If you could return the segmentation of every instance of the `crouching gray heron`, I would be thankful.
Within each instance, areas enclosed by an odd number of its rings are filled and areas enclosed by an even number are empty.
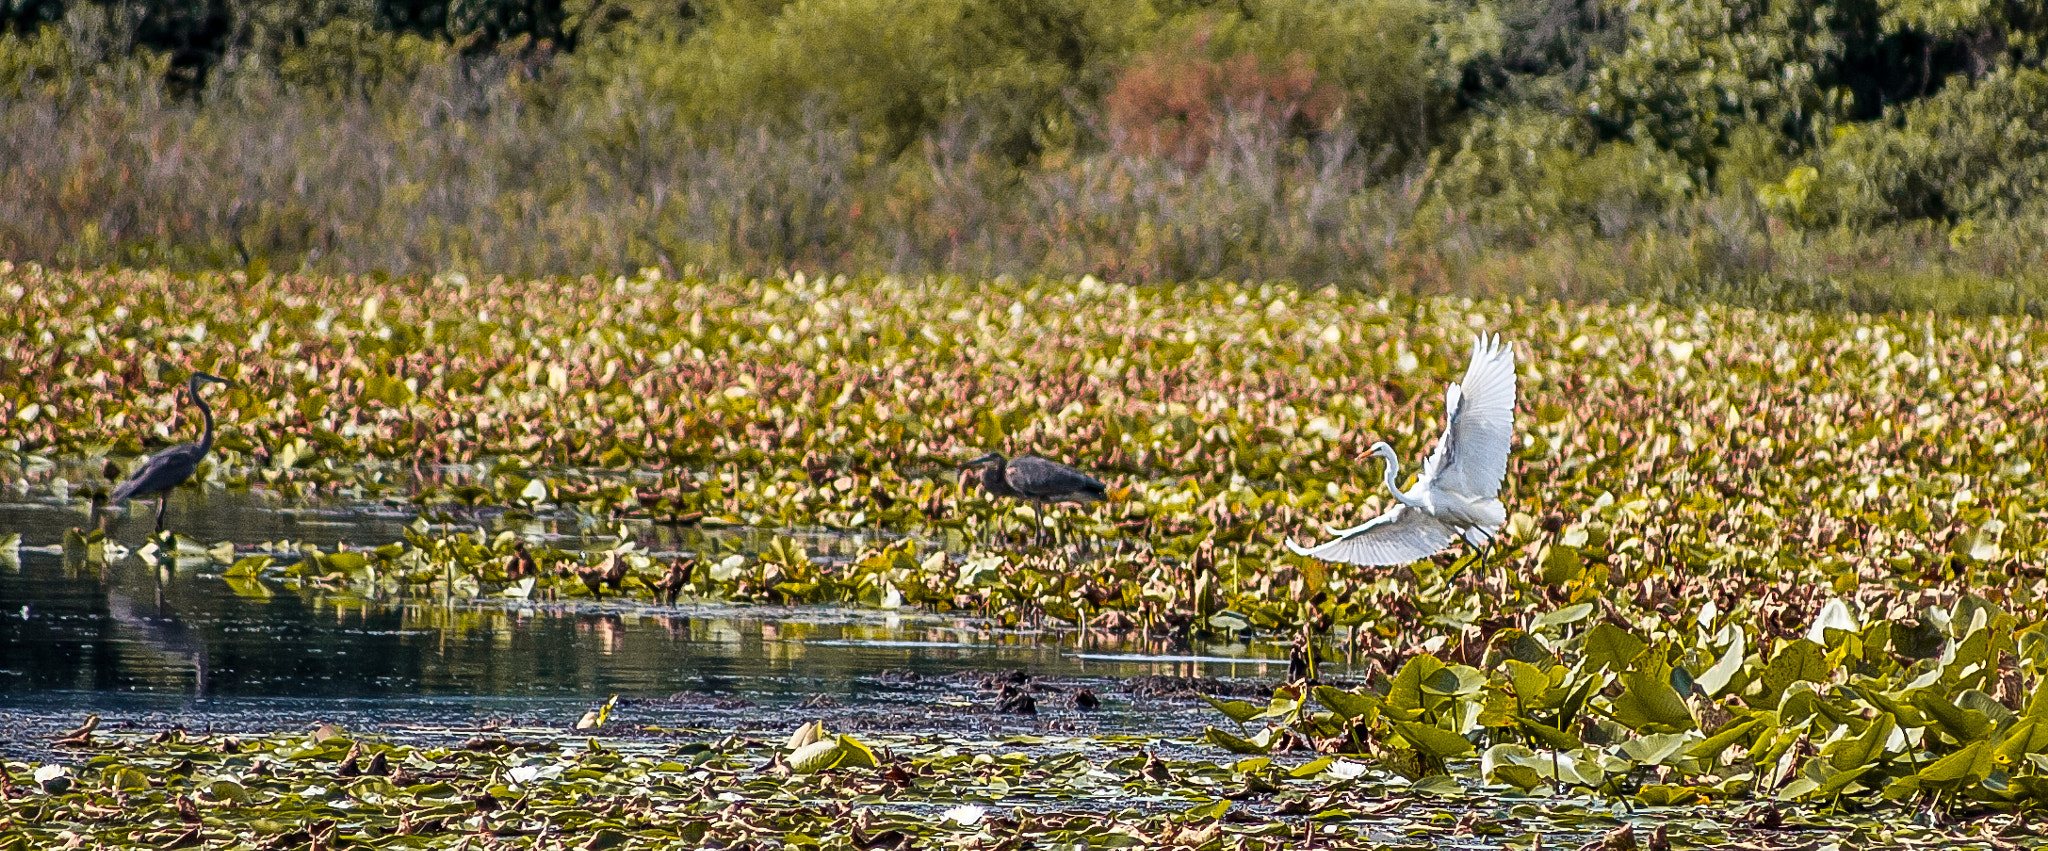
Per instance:
[[[1031,455],[1010,459],[997,452],[991,452],[962,465],[963,469],[988,465],[981,473],[982,489],[993,497],[1019,498],[1033,503],[1038,519],[1034,540],[1043,536],[1043,516],[1046,506],[1057,503],[1093,503],[1107,500],[1107,491],[1103,482],[1069,466]]]

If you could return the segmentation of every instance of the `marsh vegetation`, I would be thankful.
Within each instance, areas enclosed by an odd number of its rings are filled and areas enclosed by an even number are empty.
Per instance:
[[[1145,634],[1161,641],[1308,634],[1345,681],[1285,687],[1270,700],[1219,697],[1206,743],[1157,768],[1141,756],[1086,755],[1088,782],[1167,784],[1193,808],[1135,816],[1146,842],[1291,844],[1304,828],[1357,844],[1397,841],[1347,820],[1417,794],[1478,797],[1465,827],[1482,836],[1558,829],[1509,817],[1521,806],[1680,807],[1674,844],[1720,841],[1731,831],[1831,825],[1875,842],[1992,826],[2036,801],[2048,753],[2041,525],[2043,326],[2035,320],[1384,297],[1348,289],[1220,283],[1146,286],[1097,281],[619,276],[539,281],[59,272],[18,265],[0,290],[0,407],[8,465],[78,509],[105,483],[53,474],[128,459],[193,433],[170,388],[193,368],[238,381],[214,397],[220,435],[193,488],[390,501],[417,513],[385,539],[277,548],[165,537],[142,555],[254,594],[328,590],[368,600],[559,602],[813,604],[952,614],[1004,628]],[[1511,513],[1494,551],[1508,568],[1505,588],[1454,553],[1398,571],[1340,569],[1286,553],[1279,541],[1384,507],[1365,447],[1379,438],[1428,441],[1479,326],[1516,341],[1524,399],[1503,495]],[[1034,451],[1081,465],[1105,481],[1110,502],[1051,514],[988,498],[956,468],[987,450]],[[234,830],[255,830],[256,810],[136,764],[142,784],[106,764],[72,770],[84,798],[16,805],[18,829],[55,829],[62,811],[124,794],[142,818],[188,794]],[[833,752],[872,754],[876,766],[840,764],[851,821],[814,825],[827,845],[877,834],[859,785],[919,790],[920,752],[879,739]],[[602,768],[630,814],[636,789],[704,754],[768,765],[765,744],[652,744],[647,766]],[[761,529],[756,544],[642,545],[653,529]],[[81,568],[131,553],[84,522],[69,542]],[[474,834],[475,800],[512,765],[474,771],[447,815]],[[694,819],[654,811],[611,824],[624,842],[683,829]],[[358,840],[411,848],[381,821],[335,821]],[[850,552],[813,553],[805,536],[838,529],[863,535]],[[1005,786],[1062,796],[1052,775],[1028,772]],[[1062,524],[1069,543],[1032,546],[1039,522]],[[540,521],[577,538],[532,534]],[[291,829],[330,830],[309,814]]]
[[[401,274],[756,273],[799,268],[911,274],[1094,276],[1133,283],[1223,278],[1353,285],[1400,293],[1633,298],[1829,308],[2041,311],[2040,184],[2048,107],[2042,14],[2009,4],[1798,2],[1581,3],[1558,0],[1383,0],[1096,4],[1066,0],[953,0],[905,13],[899,4],[507,0],[112,4],[35,0],[0,14],[0,256],[60,265]]]

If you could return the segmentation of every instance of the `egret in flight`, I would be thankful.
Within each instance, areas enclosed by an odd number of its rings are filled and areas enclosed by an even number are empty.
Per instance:
[[[1492,334],[1479,336],[1462,382],[1451,383],[1446,393],[1447,417],[1446,429],[1412,488],[1404,492],[1398,486],[1399,463],[1394,450],[1384,442],[1374,443],[1369,454],[1385,459],[1384,483],[1398,504],[1372,520],[1350,529],[1332,531],[1338,538],[1318,546],[1304,549],[1289,538],[1285,544],[1295,553],[1333,562],[1373,566],[1404,565],[1439,553],[1454,541],[1462,541],[1485,556],[1491,538],[1505,522],[1506,512],[1498,496],[1505,475],[1513,432],[1516,382],[1513,350]]]
[[[1063,502],[1084,503],[1103,501],[1107,498],[1106,487],[1101,481],[1066,465],[1030,455],[1008,460],[1001,453],[991,452],[961,466],[965,468],[989,465],[981,474],[982,487],[990,496],[1022,498],[1034,503],[1041,518],[1037,532],[1042,535],[1042,516],[1046,505]]]
[[[157,496],[158,502],[155,519],[155,531],[163,532],[165,509],[169,492],[190,478],[214,443],[214,418],[210,407],[198,392],[203,383],[233,384],[233,382],[204,372],[195,372],[188,381],[186,391],[192,402],[201,412],[204,424],[200,442],[177,445],[153,455],[111,494],[110,501],[117,505],[131,498]]]

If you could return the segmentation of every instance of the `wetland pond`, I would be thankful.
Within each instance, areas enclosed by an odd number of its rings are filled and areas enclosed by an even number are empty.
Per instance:
[[[465,599],[372,595],[310,583],[225,581],[219,558],[146,558],[154,503],[137,502],[127,514],[104,510],[96,522],[84,500],[56,497],[46,481],[11,485],[0,500],[0,536],[20,535],[15,559],[0,565],[0,716],[24,745],[26,730],[70,724],[87,712],[136,721],[283,729],[300,723],[461,724],[499,718],[562,726],[616,694],[623,720],[667,726],[786,729],[822,713],[856,725],[1023,730],[1080,723],[1089,731],[1171,730],[1194,735],[1215,716],[1198,701],[1154,702],[1137,714],[1119,685],[1138,677],[1206,677],[1241,683],[1249,695],[1286,675],[1288,647],[1275,639],[1222,642],[1151,640],[1140,634],[996,628],[981,618],[916,610],[646,602],[587,597],[535,602],[488,595]],[[265,490],[184,489],[172,496],[166,525],[214,549],[289,558],[293,547],[366,548],[401,539],[419,515],[410,502],[284,498]],[[744,550],[777,535],[746,529],[709,530],[639,523],[635,544],[656,557],[692,554],[711,545]],[[988,678],[1014,671],[1051,683],[1035,717],[998,714],[984,687]],[[522,532],[564,549],[614,545],[616,536],[581,538],[573,521],[523,520]],[[859,534],[777,532],[801,538],[815,559],[845,559],[867,542]],[[96,562],[66,556],[66,533],[98,524],[106,529],[107,557]],[[1102,712],[1074,713],[1070,695],[1085,689],[1102,694]]]
[[[657,791],[686,809],[692,795],[757,801],[744,820],[755,834],[842,830],[839,801],[865,791],[804,783],[727,785],[777,770],[780,743],[810,723],[884,745],[883,759],[914,771],[916,789],[875,808],[907,835],[1024,829],[1000,820],[977,826],[982,812],[1039,813],[1056,833],[1084,837],[1217,830],[1217,784],[1244,784],[1242,763],[1202,739],[1219,715],[1189,688],[1260,700],[1289,672],[1285,640],[1199,641],[1066,629],[998,628],[983,618],[915,609],[651,602],[587,597],[540,601],[503,597],[364,596],[349,588],[274,579],[237,583],[224,576],[224,561],[254,554],[290,558],[300,544],[331,552],[399,540],[419,516],[409,502],[290,500],[259,490],[184,490],[174,495],[166,525],[215,551],[198,557],[150,553],[150,504],[94,520],[87,503],[16,483],[0,501],[0,534],[21,536],[0,572],[0,762],[66,764],[82,777],[155,776],[191,765],[257,788],[232,754],[244,748],[278,755],[267,770],[280,790],[323,795],[334,764],[356,765],[352,741],[407,765],[470,767],[447,776],[482,801],[516,793],[546,815],[535,846],[556,825],[583,824],[595,843],[630,834],[686,843],[702,829],[690,821],[613,828],[579,798],[575,784],[533,785],[568,763],[603,766],[605,782],[632,780],[638,761],[678,770],[685,759],[712,772]],[[1625,810],[1511,795],[1484,808],[1495,835],[1450,837],[1441,812],[1480,819],[1481,809],[1449,800],[1430,811],[1402,812],[1403,789],[1361,779],[1341,797],[1297,794],[1241,811],[1239,827],[1346,843],[1502,848],[1506,825],[1578,842],[1627,824]],[[252,832],[235,820],[100,834],[145,847],[173,847],[240,829],[247,841],[291,842],[281,825],[361,839],[436,830],[441,848],[469,829],[512,838],[529,829],[484,816],[409,824],[397,811],[439,812],[424,785],[342,822],[276,805]],[[853,534],[637,525],[637,548],[661,559],[797,536],[817,560],[845,559],[871,542]],[[515,520],[502,515],[467,519],[520,532],[566,550],[617,546],[617,536],[579,537],[573,521]],[[1363,763],[1307,754],[1275,757],[1275,778],[1305,787],[1364,771]],[[86,716],[98,716],[91,761],[63,738]],[[105,522],[101,558],[79,558],[75,531]],[[615,695],[601,739],[577,725]],[[1343,680],[1353,671],[1336,660],[1323,663],[1323,677]],[[1036,698],[1034,712],[1006,704],[1020,689]],[[1340,828],[1300,813],[1349,814]],[[528,778],[507,788],[492,777]]]
[[[2044,328],[2035,320],[1796,314],[1623,303],[1492,302],[1223,282],[1161,288],[1031,279],[589,278],[540,282],[51,272],[32,267],[4,281],[0,431],[0,848],[718,848],[843,849],[1563,847],[1998,847],[2037,845],[2048,788],[2048,594],[2042,564]],[[1380,515],[1385,467],[1361,460],[1383,439],[1420,464],[1444,425],[1439,401],[1482,327],[1515,342],[1520,405],[1503,493],[1511,509],[1485,569],[1455,552],[1393,571],[1339,569],[1286,555],[1285,543]],[[211,463],[169,500],[174,541],[151,538],[148,503],[103,528],[85,502],[142,453],[200,432],[175,383],[196,368],[240,382],[211,394],[221,433]],[[1026,546],[1049,521],[958,476],[971,454],[1004,448],[1054,454],[1105,479],[1106,503],[1054,512],[1075,548]],[[1319,676],[1330,688],[1278,688],[1297,633],[1329,633]]]

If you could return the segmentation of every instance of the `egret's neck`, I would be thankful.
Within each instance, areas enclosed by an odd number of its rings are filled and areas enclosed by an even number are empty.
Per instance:
[[[197,385],[189,388],[194,403],[201,411],[204,425],[203,432],[199,445],[201,455],[209,452],[214,442],[214,418],[210,407],[200,395]]]
[[[1398,478],[1400,465],[1397,459],[1390,451],[1379,455],[1385,462],[1384,475],[1384,484],[1399,503],[1406,505],[1415,504],[1400,490]]]

